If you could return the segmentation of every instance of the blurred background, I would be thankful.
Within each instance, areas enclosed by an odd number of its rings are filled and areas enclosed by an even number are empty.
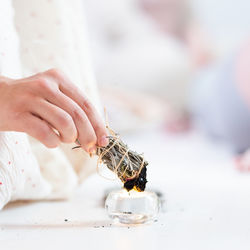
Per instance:
[[[233,54],[243,42],[247,39],[250,26],[248,11],[250,4],[246,1],[218,1],[172,0],[106,0],[101,3],[96,0],[84,0],[85,4],[91,42],[91,49],[94,59],[94,66],[97,79],[102,92],[103,101],[110,112],[116,112],[115,116],[111,115],[112,125],[119,130],[126,130],[139,128],[157,123],[161,120],[170,120],[175,116],[184,118],[188,109],[190,95],[193,91],[191,86],[194,79],[200,72],[214,64]],[[117,95],[113,96],[114,90]]]
[[[235,152],[244,152],[249,146],[249,130],[247,97],[239,92],[250,92],[244,88],[248,83],[242,83],[247,77],[243,71],[239,77],[238,69],[243,61],[247,61],[247,47],[250,29],[249,1],[221,0],[222,1],[208,0],[106,0],[101,2],[96,0],[84,0],[86,10],[91,50],[93,57],[94,68],[102,101],[108,112],[110,126],[120,133],[126,133],[156,128],[167,133],[187,133],[194,129],[204,131],[208,138],[225,143]],[[242,48],[245,48],[245,57],[238,62]],[[235,124],[236,120],[245,125]]]

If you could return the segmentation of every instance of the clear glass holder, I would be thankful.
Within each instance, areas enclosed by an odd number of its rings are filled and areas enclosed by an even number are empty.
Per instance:
[[[124,189],[111,192],[106,199],[105,204],[105,208],[110,218],[117,220],[121,223],[130,224],[139,224],[149,222],[155,220],[158,214],[160,207],[160,202],[158,196],[154,192],[146,191],[142,192],[138,192],[134,190],[129,191],[129,192]]]

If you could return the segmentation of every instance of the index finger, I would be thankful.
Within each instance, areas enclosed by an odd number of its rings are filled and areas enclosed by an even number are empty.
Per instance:
[[[73,100],[80,106],[87,116],[95,132],[97,139],[98,145],[101,146],[105,146],[108,144],[107,133],[104,123],[98,112],[94,106],[89,100],[81,91],[81,90],[74,85],[68,78],[66,75],[65,75],[60,71],[56,69],[53,69],[46,72],[45,72],[48,76],[53,78],[58,82],[60,91],[67,96]]]

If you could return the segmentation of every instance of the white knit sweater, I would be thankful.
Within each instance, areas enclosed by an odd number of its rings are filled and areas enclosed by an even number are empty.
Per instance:
[[[96,106],[100,107],[91,65],[86,36],[82,5],[80,0],[69,1],[65,0],[12,0],[0,0],[0,75],[16,78],[26,76],[55,67],[63,70],[71,79],[77,85],[86,93]],[[82,150],[76,151],[71,150],[72,145],[64,145],[56,149],[47,149],[39,142],[23,133],[11,132],[0,132],[0,209],[10,201],[21,199],[61,199],[69,197],[79,181],[80,182],[95,170],[94,164],[95,160],[91,159]]]

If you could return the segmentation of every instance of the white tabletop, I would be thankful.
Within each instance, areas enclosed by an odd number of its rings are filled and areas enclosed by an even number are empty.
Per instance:
[[[161,213],[157,221],[146,225],[123,225],[115,224],[108,218],[103,206],[103,198],[106,189],[118,186],[118,182],[108,181],[97,175],[91,177],[80,187],[69,201],[51,202],[20,202],[8,205],[0,214],[0,249],[7,250],[11,249],[40,250],[58,249],[62,250],[91,249],[128,250],[137,249],[170,249],[215,250],[250,249],[250,175],[237,172],[232,163],[232,157],[222,145],[215,145],[196,133],[191,133],[186,135],[172,136],[160,133],[150,132],[142,135],[138,134],[127,136],[126,142],[138,151],[144,151],[147,159],[150,163],[148,170],[148,188],[161,191],[166,197],[166,211]]]

